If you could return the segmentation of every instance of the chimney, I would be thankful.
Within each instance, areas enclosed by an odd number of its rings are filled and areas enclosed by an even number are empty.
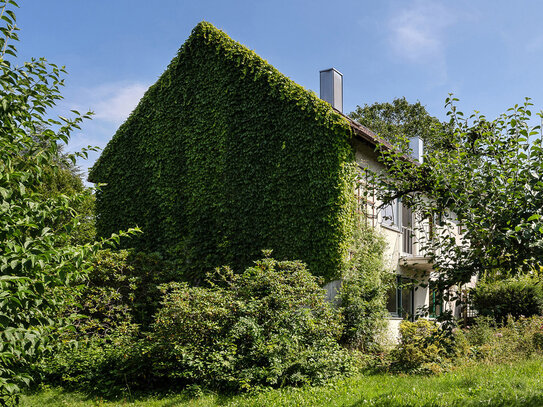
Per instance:
[[[409,147],[411,151],[411,157],[421,163],[423,162],[423,158],[424,150],[423,140],[419,137],[415,136],[410,138],[409,143]]]
[[[343,111],[343,75],[333,67],[329,69],[320,71],[320,98],[325,101],[331,104],[333,107],[341,112]]]

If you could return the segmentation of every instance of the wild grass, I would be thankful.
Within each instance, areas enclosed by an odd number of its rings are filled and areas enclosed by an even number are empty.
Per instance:
[[[543,406],[543,357],[505,364],[492,364],[478,363],[456,369],[450,372],[435,376],[400,375],[382,374],[362,375],[333,382],[326,386],[270,390],[258,393],[232,396],[212,394],[204,394],[196,397],[187,392],[176,394],[156,396],[151,395],[135,397],[127,393],[126,397],[114,401],[102,399],[78,393],[65,392],[61,389],[49,388],[23,397],[21,405],[35,407],[40,406],[102,406],[106,407],[125,406],[157,407],[190,406],[198,407],[211,406],[260,406],[264,407],[289,406],[342,406],[346,407],[369,406],[437,407],[444,406]]]

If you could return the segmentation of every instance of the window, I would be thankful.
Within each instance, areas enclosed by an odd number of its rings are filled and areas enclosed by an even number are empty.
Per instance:
[[[414,314],[414,293],[413,280],[397,275],[396,284],[389,290],[387,302],[387,308],[391,317],[399,317],[413,320]]]
[[[401,228],[400,227],[400,221],[399,217],[400,209],[400,203],[398,199],[394,199],[390,204],[388,204],[382,208],[382,216],[381,225],[397,229]]]
[[[436,318],[442,314],[443,295],[441,291],[436,287],[432,287],[432,283],[430,286],[429,310],[429,317]]]
[[[373,188],[369,187],[367,181],[359,178],[357,183],[355,192],[357,201],[357,213],[362,216],[360,217],[365,219],[366,224],[371,226],[375,226],[374,222],[376,218],[375,207],[375,193]]]
[[[407,254],[414,255],[414,241],[413,220],[413,216],[412,209],[402,203],[402,252]]]

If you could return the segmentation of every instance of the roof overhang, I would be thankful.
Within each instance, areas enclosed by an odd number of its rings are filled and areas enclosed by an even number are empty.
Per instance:
[[[368,128],[360,124],[338,110],[333,108],[336,113],[342,116],[346,119],[350,126],[352,130],[355,137],[367,143],[373,147],[378,147],[383,150],[388,151],[394,151],[399,152],[397,148],[395,147],[389,142],[383,139],[376,134]],[[421,164],[416,160],[411,157],[404,154],[402,157],[407,161],[417,165]]]

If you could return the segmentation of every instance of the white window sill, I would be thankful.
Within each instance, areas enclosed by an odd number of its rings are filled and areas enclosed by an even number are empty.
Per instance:
[[[380,224],[383,228],[394,231],[400,234],[401,234],[401,228],[398,227],[393,225],[388,225],[380,223],[382,224]]]

